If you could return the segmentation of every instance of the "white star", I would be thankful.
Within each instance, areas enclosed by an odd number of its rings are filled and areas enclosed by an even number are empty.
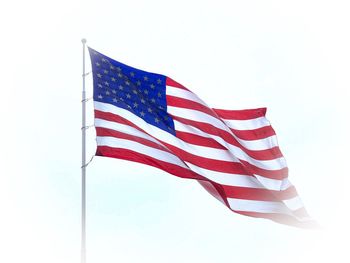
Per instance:
[[[148,93],[148,90],[145,89],[144,92],[147,96]]]
[[[100,93],[98,96],[99,99],[102,99],[103,97]]]
[[[143,103],[144,105],[145,101],[142,97],[141,102],[142,103]]]
[[[129,99],[131,98],[131,95],[129,93],[125,96]]]
[[[100,84],[97,85],[99,86],[97,87],[102,88],[102,85]]]
[[[155,103],[155,99],[153,98],[151,99],[152,103]]]
[[[141,81],[137,81],[136,83],[138,87],[139,86],[141,85]]]
[[[119,99],[115,98],[114,97],[113,102],[118,102],[118,100]]]
[[[158,79],[157,82],[159,84],[161,84],[162,83],[161,79]]]
[[[121,70],[121,68],[120,67],[115,68],[118,69],[116,70],[120,72]]]
[[[134,77],[135,75],[135,73],[134,72],[130,72],[130,76]]]
[[[147,81],[148,81],[148,77],[146,76],[144,76],[144,80]]]
[[[102,76],[99,72],[97,75],[100,79]]]
[[[96,66],[100,66],[100,63],[96,62],[96,64],[95,62]]]
[[[108,70],[104,70],[104,73],[107,74],[108,74]]]
[[[160,92],[158,92],[158,97],[161,98],[162,96]]]
[[[109,86],[109,82],[106,81],[104,82],[106,86]]]
[[[106,95],[110,95],[110,92],[108,91],[106,91]]]
[[[112,90],[112,93],[116,94],[116,90]]]
[[[121,85],[120,84],[118,88],[121,90],[123,90],[124,87]]]
[[[154,86],[156,85],[152,84],[150,85],[151,89],[154,89],[156,87]]]
[[[116,80],[113,76],[111,79],[114,83]]]
[[[148,108],[148,112],[152,113],[154,111],[150,108]]]
[[[112,65],[110,65],[110,69],[112,69],[113,71],[114,67],[113,65]]]
[[[138,106],[137,101],[136,103],[135,101],[133,105],[136,109]]]
[[[145,115],[146,114],[142,111],[141,110],[140,114],[143,118]]]
[[[133,92],[134,94],[138,94],[137,90],[134,89]]]
[[[155,118],[155,122],[158,123],[159,123],[159,119],[157,118]]]
[[[125,84],[129,86],[130,84],[130,82],[129,81],[125,81]]]

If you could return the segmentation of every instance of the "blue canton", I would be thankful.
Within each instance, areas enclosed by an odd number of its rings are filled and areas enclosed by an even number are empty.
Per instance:
[[[166,92],[166,77],[162,75],[143,71],[126,65],[116,61],[90,48],[89,49],[92,64],[94,95],[94,101],[108,103],[127,110],[138,116],[148,123],[172,134],[175,135],[174,122],[171,116],[167,113]]]

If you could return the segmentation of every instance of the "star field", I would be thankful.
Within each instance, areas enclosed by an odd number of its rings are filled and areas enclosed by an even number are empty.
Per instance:
[[[170,133],[175,134],[174,123],[171,117],[167,112],[166,95],[166,77],[162,75],[143,71],[126,65],[107,57],[93,49],[89,48],[92,66],[94,91],[94,101],[108,103],[118,107],[123,108],[131,112],[141,118],[146,122]]]

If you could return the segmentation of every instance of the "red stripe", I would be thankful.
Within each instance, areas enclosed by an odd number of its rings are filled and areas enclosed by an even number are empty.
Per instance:
[[[248,120],[257,118],[262,117],[266,115],[266,108],[259,108],[255,109],[237,110],[227,110],[217,109],[213,109],[220,118],[232,120]]]
[[[137,142],[150,147],[161,150],[167,152],[171,153],[170,152],[168,149],[161,145],[152,141],[142,138],[128,134],[113,130],[107,128],[97,127],[96,128],[96,135],[99,136],[105,136],[128,140]]]
[[[275,132],[271,126],[265,126],[260,128],[251,130],[238,130],[230,128],[231,131],[239,138],[245,140],[257,140],[266,138],[271,136],[276,135]]]
[[[100,111],[98,110],[94,110],[95,118],[97,118],[113,122],[124,124],[132,127],[147,134],[146,132],[136,125],[128,120],[118,115],[112,114],[114,113]]]
[[[190,133],[180,131],[176,131],[176,137],[177,137],[185,142],[196,145],[203,146],[220,149],[226,149],[227,151],[227,148],[220,144],[216,141],[213,139]],[[237,142],[236,146],[243,150],[245,152],[250,156],[255,159],[260,160],[270,160],[278,158],[283,157],[283,156],[278,146],[269,149],[263,150],[247,150],[247,149],[243,147]]]
[[[168,77],[166,79],[166,85],[169,86],[170,86],[182,89],[189,91],[188,89],[181,84],[172,79]]]
[[[200,111],[216,118],[221,121],[222,121],[215,112],[211,109],[197,102],[190,100],[169,95],[166,96],[167,104],[169,106],[171,106],[183,108]]]
[[[185,142],[196,145],[209,147],[219,149],[226,149],[226,148],[214,140],[209,138],[194,134],[181,131],[176,131],[176,137],[177,137]]]
[[[298,196],[298,195],[294,187],[291,187],[285,190],[281,191],[277,191],[259,188],[252,188],[232,186],[223,185],[224,192],[225,192],[227,197],[230,198],[242,199],[249,200],[274,201],[278,201],[290,199],[295,197]]]
[[[244,168],[241,163],[218,160],[195,155],[187,152],[179,148],[164,142],[163,143],[167,147],[176,155],[183,160],[200,167],[203,168],[219,172],[235,174],[252,175],[247,173],[247,172]]]
[[[201,180],[198,180],[199,184],[207,191],[213,196],[217,199],[224,204],[229,207],[229,205],[226,198],[221,185],[214,183]]]
[[[245,166],[247,171],[258,175],[272,179],[283,180],[283,179],[288,177],[288,167],[285,167],[281,169],[273,170],[268,170],[257,167],[251,164],[246,161],[242,160],[240,160],[243,165]]]
[[[110,146],[97,146],[96,156],[101,156],[114,158],[126,160],[140,163],[152,166],[158,168],[174,175],[178,177],[185,178],[209,181],[202,176],[190,170],[184,168],[177,165],[166,162],[159,160],[147,155],[141,154],[141,153],[126,149],[109,147]]]

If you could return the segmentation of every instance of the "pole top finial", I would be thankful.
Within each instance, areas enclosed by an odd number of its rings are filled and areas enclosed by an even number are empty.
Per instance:
[[[87,40],[84,38],[80,41],[84,44],[86,44]]]

